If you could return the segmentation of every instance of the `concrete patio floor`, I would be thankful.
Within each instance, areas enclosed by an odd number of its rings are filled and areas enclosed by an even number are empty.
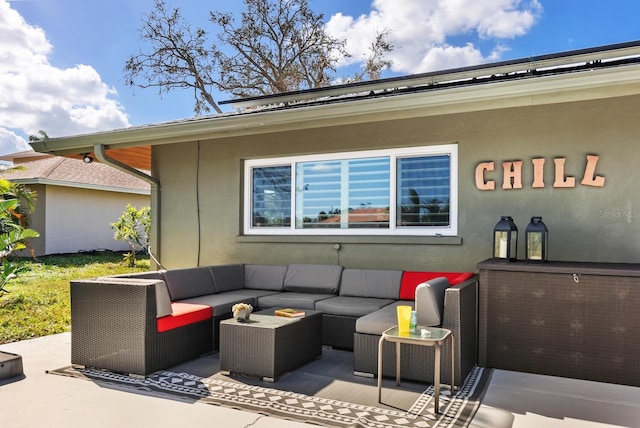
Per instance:
[[[64,333],[36,339],[1,345],[0,350],[19,354],[23,357],[24,377],[0,381],[0,426],[9,428],[20,427],[145,427],[210,426],[267,428],[272,427],[291,428],[309,425],[216,406],[159,398],[101,387],[93,383],[60,376],[49,375],[45,371],[69,365],[71,333]],[[511,428],[640,427],[640,388],[506,371],[495,370],[482,404],[471,426],[475,428]]]

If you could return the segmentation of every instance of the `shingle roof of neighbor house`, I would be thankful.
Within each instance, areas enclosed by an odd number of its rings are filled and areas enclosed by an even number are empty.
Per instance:
[[[7,155],[1,156],[0,159],[13,162],[15,166],[20,166],[24,168],[12,170],[2,174],[4,178],[17,182],[27,184],[44,184],[130,193],[150,194],[150,185],[144,181],[104,164],[96,162],[87,164],[81,160],[41,154],[33,151],[26,151]]]

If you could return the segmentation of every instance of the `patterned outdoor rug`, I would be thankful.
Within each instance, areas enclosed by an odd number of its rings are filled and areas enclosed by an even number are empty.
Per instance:
[[[204,378],[185,373],[162,371],[151,375],[145,379],[100,370],[79,368],[70,366],[48,372],[93,381],[100,385],[142,393],[177,397],[209,404],[224,406],[274,417],[325,426],[346,427],[373,427],[377,428],[394,427],[467,427],[480,405],[480,399],[489,381],[491,370],[475,367],[464,385],[452,398],[447,389],[441,389],[440,402],[441,414],[433,414],[433,387],[429,386],[407,410],[397,409],[381,406],[365,405],[248,384],[231,379],[227,380],[215,376]],[[394,392],[384,388],[383,399]]]

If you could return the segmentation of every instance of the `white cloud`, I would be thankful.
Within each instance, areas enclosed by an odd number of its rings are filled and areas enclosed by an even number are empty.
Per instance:
[[[333,15],[327,24],[327,30],[332,36],[347,40],[347,49],[352,55],[349,64],[359,63],[368,54],[367,49],[376,32],[390,31],[390,39],[395,47],[389,58],[393,61],[393,71],[400,73],[417,73],[478,64],[499,59],[506,48],[503,41],[525,35],[535,23],[542,11],[542,6],[535,0],[403,0],[400,6],[397,0],[373,0],[371,13],[356,18],[339,14]],[[489,41],[495,40],[495,47],[491,52],[484,54],[470,41],[474,39]],[[453,37],[466,39],[463,45],[456,46],[451,41]]]
[[[5,154],[22,151],[29,150],[32,148],[28,144],[23,138],[8,130],[4,129],[0,126],[0,153]]]
[[[26,142],[17,134],[36,135],[42,129],[51,137],[87,133],[129,126],[129,121],[122,105],[113,98],[117,94],[114,88],[104,83],[95,69],[87,65],[78,65],[68,68],[59,68],[52,65],[49,60],[52,48],[43,30],[27,23],[19,13],[11,8],[7,0],[0,0],[0,101],[0,152],[5,153],[25,149]]]

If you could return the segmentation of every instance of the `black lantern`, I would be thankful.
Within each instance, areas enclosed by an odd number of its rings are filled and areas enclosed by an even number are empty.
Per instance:
[[[494,228],[493,256],[494,258],[503,259],[510,261],[515,261],[517,258],[517,241],[518,231],[517,227],[510,216],[502,216],[501,219]]]
[[[541,217],[532,217],[530,223],[527,227],[525,237],[526,259],[527,261],[547,262],[548,248],[548,230]]]

